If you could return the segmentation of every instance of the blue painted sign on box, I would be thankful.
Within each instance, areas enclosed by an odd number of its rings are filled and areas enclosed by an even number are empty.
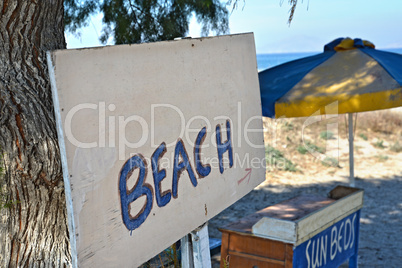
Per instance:
[[[301,244],[295,248],[293,258],[293,267],[308,268],[324,268],[337,267],[350,258],[356,258],[358,249],[359,219],[360,221],[360,210],[353,213]]]

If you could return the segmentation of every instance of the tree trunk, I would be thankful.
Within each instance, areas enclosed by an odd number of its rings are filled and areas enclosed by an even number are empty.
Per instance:
[[[0,267],[51,267],[70,266],[71,258],[67,225],[66,205],[53,107],[45,51],[65,48],[63,21],[63,0],[1,0],[0,5],[0,147],[3,152],[6,171],[2,179],[5,183],[10,199],[19,202],[9,208],[1,209],[0,228]]]

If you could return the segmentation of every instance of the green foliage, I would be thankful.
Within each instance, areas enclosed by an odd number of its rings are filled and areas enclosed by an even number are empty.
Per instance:
[[[297,151],[301,154],[303,154],[303,155],[307,153],[308,151],[306,147],[302,145],[300,145],[297,147]]]
[[[109,37],[113,37],[116,44],[122,44],[151,42],[165,40],[171,40],[177,37],[184,37],[188,32],[188,28],[189,22],[193,15],[202,26],[202,35],[206,36],[211,30],[217,34],[223,34],[228,32],[228,12],[225,5],[218,0],[166,0],[162,1],[152,0],[147,1],[139,0],[105,0],[101,1],[89,0],[64,0],[65,14],[65,30],[76,34],[81,27],[88,26],[90,20],[90,16],[99,13],[103,13],[103,27],[100,39],[101,43],[106,43]]]
[[[295,164],[288,159],[284,157],[283,153],[276,149],[271,146],[267,146],[265,149],[266,160],[268,164],[272,166],[277,169],[282,170],[294,172],[298,171]]]
[[[379,161],[383,162],[389,159],[390,158],[386,155],[377,155],[376,158],[378,158]]]
[[[322,165],[326,166],[327,167],[333,166],[334,167],[339,167],[339,164],[338,159],[331,157],[325,157],[325,158],[322,162],[321,160]]]
[[[285,122],[285,124],[283,126],[287,132],[288,131],[294,130],[294,124],[291,122]]]
[[[363,140],[367,141],[368,139],[368,138],[364,133],[360,133],[359,135]]]
[[[320,133],[320,138],[325,139],[323,140],[328,140],[334,138],[334,133],[330,131],[324,131]]]
[[[173,268],[179,268],[181,267],[180,258],[180,248],[177,248],[176,243],[173,244],[173,245],[169,247],[153,258],[140,266],[138,267],[142,268],[159,267],[163,268],[168,267]]]
[[[391,151],[398,153],[402,152],[402,144],[400,144],[397,140],[390,148]]]
[[[174,264],[172,265],[176,268],[180,268],[181,266],[179,261],[179,257],[178,255],[179,253],[176,244],[173,244],[172,246],[165,250],[165,254],[166,254],[170,264]]]
[[[99,12],[100,12],[100,1],[92,0],[79,1],[75,0],[64,0],[64,16],[65,30],[75,33],[79,28],[85,27],[89,25],[90,16]]]
[[[289,26],[290,26],[293,19],[297,4],[298,4],[298,0],[288,0],[288,5],[290,6],[288,22]],[[236,9],[238,6],[238,2],[241,0],[228,0],[228,5],[232,5],[233,9],[232,10]],[[280,5],[284,4],[283,3],[283,0],[280,0]],[[245,0],[244,0],[240,2],[243,2],[245,5]]]
[[[383,149],[385,148],[384,143],[383,145],[384,141],[382,140],[378,140],[377,142],[373,143],[374,146],[378,148]]]
[[[223,260],[223,267],[225,268],[229,268],[229,261],[230,255],[227,255],[226,259]]]
[[[306,154],[308,151],[312,151],[322,153],[326,152],[325,151],[325,149],[316,145],[313,143],[309,141],[307,141],[303,144],[305,145],[300,145],[297,147],[297,151],[302,154]]]

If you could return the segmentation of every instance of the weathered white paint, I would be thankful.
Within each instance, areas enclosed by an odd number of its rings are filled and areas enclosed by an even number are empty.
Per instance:
[[[279,240],[288,243],[294,243],[297,239],[297,226],[296,222],[278,219],[268,217],[264,217],[253,225],[252,229],[254,235],[258,236],[267,237],[271,237],[275,240]]]
[[[191,232],[191,233],[187,235],[181,239],[181,255],[182,259],[181,261],[182,267],[191,268],[211,268],[211,259],[210,252],[208,231],[208,227],[207,223],[205,223]]]
[[[264,217],[252,226],[252,231],[254,235],[268,238],[294,244],[295,245],[299,245],[324,230],[331,226],[338,221],[362,208],[363,204],[363,191],[361,190],[342,198],[320,209],[297,220],[291,221],[269,217]]]
[[[348,113],[348,129],[349,149],[349,172],[350,170],[349,178],[350,176],[349,183],[352,188],[353,187],[355,186],[354,167],[354,142],[353,123],[353,113]]]
[[[186,235],[180,240],[181,242],[181,266],[184,267],[189,268],[193,268],[194,266],[193,250],[192,245],[191,233]]]
[[[71,187],[69,181],[68,168],[66,151],[62,125],[62,121],[60,111],[60,107],[59,98],[56,90],[56,81],[54,69],[52,65],[51,52],[48,51],[46,54],[48,65],[48,69],[52,91],[52,96],[53,104],[55,108],[55,113],[56,125],[62,165],[63,173],[64,189],[66,197],[66,205],[68,225],[70,241],[70,247],[72,255],[72,266],[77,268],[77,251],[76,246],[75,225],[73,211],[73,203],[71,197]]]
[[[83,267],[110,266],[135,267],[152,257],[248,193],[265,178],[265,158],[262,132],[248,131],[255,129],[262,130],[261,108],[253,34],[238,35],[155,43],[75,50],[62,50],[49,53],[49,64],[55,103],[62,158],[66,160],[63,169],[65,179],[67,202],[73,204],[67,208],[71,217],[70,228],[73,257],[77,256],[77,265]],[[120,173],[128,159],[140,154],[146,159],[148,172],[144,179],[153,191],[151,211],[143,223],[131,230],[123,222],[119,187]],[[159,170],[165,169],[166,177],[161,180],[161,192],[172,190],[174,152],[179,139],[182,140],[195,174],[197,186],[193,185],[185,169],[178,180],[177,198],[171,198],[165,206],[159,207],[155,198],[156,193],[150,159],[159,145],[165,141],[167,151],[159,160],[161,165]],[[227,121],[231,128],[230,137],[234,163],[230,168],[228,151],[223,153],[223,169],[220,173],[216,143],[216,127],[220,126],[222,142],[227,140]],[[201,158],[202,163],[211,165],[211,172],[203,178],[197,174],[194,159],[194,145],[202,127],[206,127]],[[149,200],[143,195],[130,204],[132,216],[136,215]],[[127,189],[132,190],[140,173],[137,168],[127,179]]]

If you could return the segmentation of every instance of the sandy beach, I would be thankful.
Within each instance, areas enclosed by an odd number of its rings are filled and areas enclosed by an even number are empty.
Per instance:
[[[360,267],[401,267],[402,255],[401,243],[402,221],[402,150],[398,149],[402,142],[402,109],[393,110],[372,112],[359,114],[355,136],[355,165],[356,187],[364,190],[364,205],[361,212],[359,252],[358,262]],[[336,166],[325,165],[312,155],[298,153],[297,149],[300,144],[300,128],[303,123],[303,119],[282,120],[281,122],[274,122],[269,119],[264,119],[264,124],[266,128],[275,123],[275,131],[281,130],[281,135],[276,135],[275,148],[280,149],[284,156],[295,164],[298,170],[294,172],[281,170],[275,167],[268,168],[265,182],[260,185],[240,200],[209,221],[209,229],[210,237],[221,239],[219,228],[250,214],[269,206],[294,197],[301,194],[315,194],[324,196],[337,185],[349,185],[348,143],[345,128],[343,124],[344,119],[341,115],[337,120],[339,133],[336,138],[338,145],[336,149],[338,156]],[[213,267],[219,267],[219,254],[213,257]],[[303,134],[313,136],[321,131],[316,128]],[[269,135],[273,133],[266,132],[266,140],[270,139]],[[319,141],[311,136],[311,140]]]
[[[241,199],[213,218],[208,223],[209,237],[221,240],[221,233],[218,229],[267,207],[303,194],[325,196],[338,185],[350,186],[349,171],[349,148],[348,144],[346,119],[344,115],[340,115],[328,121],[323,117],[321,122],[316,124],[305,127],[306,118],[288,119],[263,119],[264,123],[266,154],[268,162],[265,181]],[[359,267],[379,267],[396,268],[401,267],[402,253],[400,238],[402,233],[402,108],[388,110],[359,113],[354,134],[354,159],[355,187],[364,190],[364,203],[361,211],[358,262]],[[212,267],[217,268],[220,264],[220,252],[211,257]],[[308,146],[321,153],[321,159],[317,154],[305,152],[304,146]],[[334,132],[330,139],[324,138],[323,132]],[[160,267],[159,259],[155,258],[155,267]],[[349,267],[347,262],[340,267]],[[143,267],[154,267],[150,265]]]

